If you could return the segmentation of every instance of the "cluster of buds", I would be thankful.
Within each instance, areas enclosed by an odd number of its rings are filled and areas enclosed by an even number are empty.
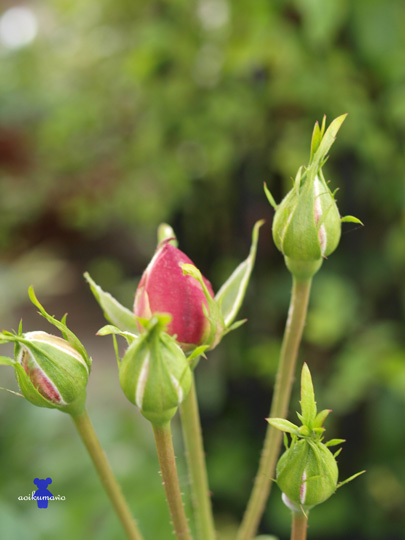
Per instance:
[[[87,279],[96,298],[110,324],[99,331],[101,335],[111,334],[124,336],[129,346],[121,360],[117,355],[121,385],[125,394],[130,401],[138,406],[142,414],[154,424],[163,424],[169,421],[176,411],[177,407],[186,396],[191,386],[191,371],[204,351],[215,348],[225,334],[241,325],[244,321],[234,321],[243,300],[255,260],[259,230],[263,222],[259,221],[254,225],[251,248],[248,257],[235,270],[215,296],[210,283],[187,256],[177,248],[177,243],[173,230],[167,225],[160,226],[158,234],[159,243],[154,255],[142,276],[136,292],[133,312],[124,307],[108,293],[104,291],[86,274]]]
[[[340,451],[339,449],[334,455],[328,448],[344,443],[344,439],[333,439],[325,443],[323,441],[323,434],[325,430],[323,423],[331,411],[327,409],[317,412],[312,380],[308,366],[304,364],[301,375],[301,414],[297,413],[302,425],[298,426],[288,420],[279,418],[271,418],[267,421],[278,429],[291,435],[291,441],[289,445],[285,436],[286,450],[279,459],[276,470],[276,481],[283,494],[283,501],[294,512],[305,512],[328,499],[340,486],[352,480],[363,472],[358,473],[343,482],[338,483],[338,469],[336,458]]]
[[[82,344],[78,339],[67,327],[64,321],[58,321],[47,313],[37,299],[32,288],[30,287],[29,294],[32,301],[47,320],[62,332],[63,338],[41,331],[35,331],[23,333],[21,324],[18,333],[4,332],[0,333],[0,343],[15,343],[14,359],[2,357],[0,363],[13,366],[22,395],[29,401],[38,406],[57,409],[72,414],[80,413],[84,407],[86,396],[86,390],[91,364],[91,360]]]
[[[293,187],[278,206],[265,185],[267,198],[276,211],[273,222],[273,238],[276,246],[283,253],[287,267],[294,276],[300,279],[306,279],[312,277],[319,269],[324,259],[328,257],[337,247],[341,236],[341,222],[362,222],[353,216],[346,216],[341,219],[335,200],[335,192],[331,192],[322,171],[327,155],[346,116],[342,115],[334,120],[326,130],[326,116],[321,125],[315,123],[311,144],[310,160],[307,167],[300,167],[296,176]]]

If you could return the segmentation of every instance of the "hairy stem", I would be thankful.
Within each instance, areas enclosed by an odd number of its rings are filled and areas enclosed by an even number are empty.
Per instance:
[[[214,540],[216,536],[211,503],[205,459],[199,412],[194,378],[193,377],[192,387],[187,397],[180,407],[183,435],[186,447],[187,461],[191,484],[192,496],[196,526],[198,537],[202,540]]]
[[[280,356],[280,360],[269,417],[285,418],[288,410],[298,351],[306,318],[312,279],[298,280],[293,276],[293,284],[289,310]],[[276,464],[280,449],[283,433],[269,424],[267,430],[258,469],[249,501],[238,533],[237,540],[251,540],[256,534],[270,492]]]
[[[163,484],[175,534],[178,540],[192,540],[181,494],[176,465],[171,433],[170,422],[162,426],[153,425],[153,429],[162,478]]]
[[[81,438],[86,447],[95,467],[106,492],[110,499],[126,533],[127,538],[131,540],[142,540],[142,536],[138,529],[117,481],[112,471],[102,447],[98,439],[93,426],[86,411],[84,411],[76,415],[72,415],[73,420]]]

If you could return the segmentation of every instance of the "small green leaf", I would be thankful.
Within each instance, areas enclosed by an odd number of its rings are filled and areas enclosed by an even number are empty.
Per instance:
[[[314,126],[311,142],[310,161],[318,148],[322,138],[321,130],[317,121]]]
[[[313,428],[322,427],[323,424],[328,415],[332,412],[331,411],[330,409],[325,409],[318,413],[313,423]]]
[[[235,330],[247,322],[247,319],[244,319],[236,321],[229,326],[225,331],[224,334],[226,334],[234,330]]]
[[[316,427],[312,430],[315,434],[319,435],[323,435],[321,434],[325,432],[325,428],[321,427]]]
[[[333,455],[335,459],[338,457],[342,450],[342,448],[339,448]]]
[[[296,192],[297,196],[299,196],[300,190],[307,175],[307,172],[305,168],[306,167],[300,166],[297,172],[296,176],[294,180],[294,188]]]
[[[89,284],[95,298],[102,309],[106,319],[121,330],[130,332],[138,336],[139,332],[134,315],[131,311],[120,304],[111,294],[104,291],[100,286],[96,284],[87,272],[83,275]]]
[[[285,419],[279,418],[269,418],[265,420],[267,420],[269,424],[278,429],[284,432],[290,433],[295,435],[299,435],[299,430],[298,426],[297,426],[291,422]]]
[[[315,166],[317,170],[324,163],[322,163],[334,142],[336,138],[338,132],[347,115],[345,114],[340,116],[333,120],[324,134],[316,152],[315,153],[313,159],[310,164]]]
[[[265,194],[268,200],[268,201],[273,208],[275,210],[276,210],[278,205],[276,204],[275,200],[272,195],[265,182],[264,183],[264,188]]]
[[[350,482],[359,476],[365,473],[367,471],[363,470],[355,474],[343,481],[338,483],[337,488],[339,488],[346,484]]]
[[[89,368],[90,368],[92,362],[90,357],[89,357],[85,348],[81,342],[73,332],[61,321],[66,321],[66,314],[60,322],[54,317],[48,314],[40,303],[35,294],[34,290],[32,286],[30,286],[28,291],[29,297],[31,301],[38,309],[40,314],[51,324],[57,328],[61,332],[63,336],[81,355],[85,360]]]
[[[296,412],[297,416],[303,425],[305,422],[304,417],[300,414],[301,413]]]
[[[97,335],[101,336],[114,335],[119,335],[123,337],[127,340],[128,343],[132,343],[134,340],[138,338],[138,336],[132,333],[126,331],[122,331],[118,328],[112,325],[106,325],[98,330]]]
[[[189,275],[198,281],[204,293],[207,304],[207,306],[203,303],[202,308],[205,316],[210,324],[210,333],[205,342],[212,348],[216,346],[220,335],[221,339],[224,334],[225,324],[219,304],[211,295],[205,283],[201,273],[193,264],[185,263],[180,265],[184,275]]]
[[[323,137],[325,132],[326,126],[326,115],[325,113],[322,119],[321,130],[320,129],[321,135],[321,137]]]
[[[304,425],[303,425],[299,427],[299,434],[303,437],[308,437],[311,433],[311,431],[308,426]]]
[[[337,439],[332,439],[325,443],[325,446],[329,447],[339,445],[347,441],[344,439],[339,439],[335,438]]]
[[[317,410],[316,405],[314,392],[311,375],[308,367],[305,362],[302,369],[301,378],[301,399],[300,403],[303,417],[307,426],[311,428],[313,427],[313,424],[317,414]]]
[[[205,351],[210,348],[209,347],[208,345],[203,345],[195,348],[191,353],[191,354],[187,356],[187,360],[189,361],[191,370],[194,370],[198,364],[199,360],[201,356],[205,357]]]
[[[215,299],[219,305],[225,322],[225,327],[229,327],[234,320],[240,308],[244,298],[250,277],[255,261],[260,227],[264,224],[264,220],[259,220],[254,226],[252,234],[252,242],[249,255],[234,271],[228,279],[222,286],[216,295]]]
[[[363,226],[365,225],[357,218],[353,216],[349,215],[348,215],[341,218],[341,222],[347,222],[359,224]]]
[[[5,365],[14,366],[15,361],[14,360],[14,359],[8,357],[0,356],[0,365]]]

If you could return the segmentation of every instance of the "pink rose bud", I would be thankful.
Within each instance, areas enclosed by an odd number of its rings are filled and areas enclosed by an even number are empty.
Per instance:
[[[183,274],[182,264],[193,264],[192,261],[181,251],[166,240],[160,244],[154,256],[145,271],[142,277],[135,295],[134,312],[137,317],[149,318],[155,313],[168,313],[173,317],[168,327],[168,333],[175,337],[186,351],[204,343],[208,338],[211,331],[210,322],[205,314],[204,310],[208,311],[208,303],[201,284],[192,276]],[[202,277],[204,283],[210,295],[214,298],[214,294],[211,284],[206,278]]]

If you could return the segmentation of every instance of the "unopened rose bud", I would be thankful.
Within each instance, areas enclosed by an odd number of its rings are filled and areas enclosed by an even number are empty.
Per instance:
[[[277,467],[277,483],[281,490],[297,507],[310,508],[325,501],[336,491],[338,480],[338,469],[335,457],[327,447],[320,441],[313,441],[307,438],[295,440],[280,458]]]
[[[346,221],[362,224],[360,220],[351,216],[341,218],[334,197],[321,171],[328,153],[346,116],[342,115],[334,120],[325,132],[325,116],[323,120],[321,127],[316,122],[311,143],[311,154],[308,166],[299,168],[292,188],[278,206],[265,185],[266,194],[270,203],[276,210],[273,222],[273,238],[277,248],[283,253],[287,267],[294,276],[299,279],[307,279],[312,277],[320,268],[324,259],[328,257],[337,247],[341,236],[341,222]]]
[[[210,283],[193,264],[191,260],[177,248],[177,243],[173,230],[169,225],[163,224],[159,227],[158,234],[159,244],[155,254],[141,278],[135,297],[133,313],[106,292],[86,273],[85,276],[97,301],[102,309],[107,320],[121,333],[128,332],[132,335],[138,335],[144,331],[144,327],[137,318],[150,319],[154,316],[165,313],[171,316],[166,330],[187,354],[193,369],[197,365],[199,356],[207,349],[213,349],[221,340],[223,336],[239,327],[245,320],[235,321],[236,316],[242,304],[254,265],[260,228],[265,223],[261,220],[256,223],[252,232],[252,243],[248,257],[240,263],[219,290],[215,297]]]
[[[309,177],[298,181],[299,187],[294,187],[277,208],[273,223],[273,238],[276,245],[286,258],[287,266],[289,261],[296,261],[304,265],[313,266],[321,265],[323,259],[331,254],[336,248],[339,242],[341,233],[341,220],[336,203],[328,186],[320,175],[316,175],[313,179]]]
[[[291,435],[291,443],[278,461],[276,472],[276,481],[283,494],[283,500],[290,509],[297,512],[302,510],[306,511],[328,499],[335,492],[337,488],[355,478],[362,473],[358,473],[343,482],[338,483],[338,470],[336,457],[339,452],[332,454],[328,447],[341,444],[345,440],[339,439],[333,439],[324,444],[323,439],[324,430],[323,423],[331,410],[325,409],[318,413],[315,398],[312,379],[308,366],[304,363],[301,375],[301,414],[297,414],[302,423],[300,427],[283,418],[271,418],[267,421],[274,427]]]
[[[166,240],[159,245],[155,254],[145,271],[141,279],[135,296],[134,309],[135,317],[149,318],[156,313],[167,313],[171,315],[171,321],[168,326],[167,330],[170,335],[175,336],[182,348],[187,351],[200,345],[205,344],[211,333],[211,323],[208,317],[208,303],[201,284],[193,276],[183,274],[182,264],[193,265],[192,261],[181,251]],[[206,278],[202,277],[203,281],[210,296],[214,299],[214,293],[211,284]]]
[[[61,322],[48,314],[35,296],[34,290],[30,286],[29,293],[30,299],[44,318],[62,332],[63,338],[41,331],[23,333],[21,323],[18,333],[4,332],[0,333],[0,343],[15,343],[15,359],[3,357],[0,363],[13,366],[23,396],[35,405],[45,407],[59,409],[70,414],[77,414],[82,412],[85,402],[87,385],[91,364],[91,360],[82,344],[76,336],[66,325],[63,318]]]
[[[189,363],[181,349],[174,338],[165,332],[165,328],[168,321],[166,317],[157,315],[148,321],[144,321],[145,331],[130,344],[119,365],[119,374],[121,386],[127,398],[139,408],[143,416],[156,425],[161,425],[169,422],[176,412],[179,405],[187,395],[191,387],[191,371]]]
[[[79,352],[64,339],[41,331],[35,331],[16,336],[13,340],[16,344],[15,357],[16,361],[15,365],[16,375],[22,394],[35,405],[53,408],[58,408],[67,412],[72,412],[84,404],[89,373],[89,368],[85,360]]]

